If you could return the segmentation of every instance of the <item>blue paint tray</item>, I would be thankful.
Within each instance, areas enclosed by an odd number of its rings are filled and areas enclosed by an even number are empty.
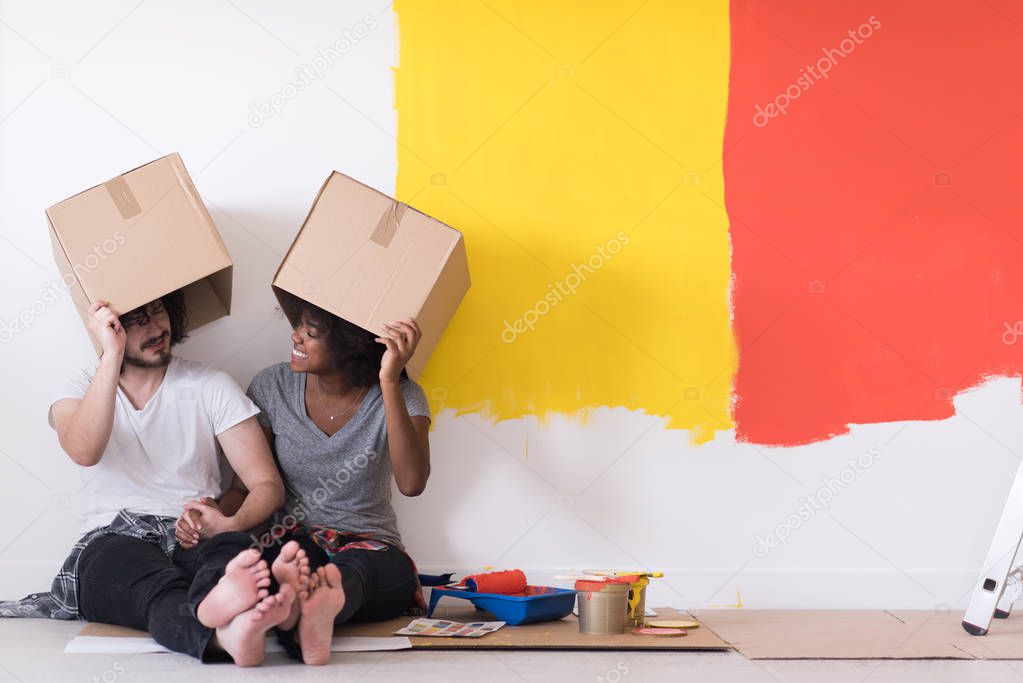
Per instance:
[[[427,615],[431,617],[436,606],[441,597],[451,597],[470,600],[476,608],[490,612],[499,620],[511,625],[517,625],[562,619],[572,612],[575,602],[575,590],[541,586],[527,586],[523,593],[510,595],[478,592],[462,589],[432,587]]]

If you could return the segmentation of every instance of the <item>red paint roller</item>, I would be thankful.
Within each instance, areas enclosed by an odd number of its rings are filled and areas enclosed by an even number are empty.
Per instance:
[[[464,578],[462,582],[470,590],[476,592],[509,595],[521,594],[526,590],[527,582],[525,574],[520,570],[508,570],[471,575]]]

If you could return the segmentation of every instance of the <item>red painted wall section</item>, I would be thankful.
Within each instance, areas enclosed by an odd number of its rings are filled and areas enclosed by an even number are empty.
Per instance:
[[[739,440],[797,446],[847,432],[850,424],[942,419],[953,415],[952,396],[994,375],[1020,375],[1023,357],[1023,301],[1023,3],[927,1],[817,3],[732,1],[732,66],[723,163],[733,251],[735,328],[739,350],[734,409]]]

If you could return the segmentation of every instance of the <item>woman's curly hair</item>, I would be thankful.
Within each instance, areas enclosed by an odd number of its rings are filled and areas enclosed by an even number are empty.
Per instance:
[[[334,369],[342,374],[353,386],[366,387],[378,384],[382,358],[387,347],[375,340],[378,335],[366,330],[282,289],[275,289],[282,310],[294,329],[300,325],[304,313],[309,321],[324,333],[324,337]],[[408,378],[404,368],[401,377]]]

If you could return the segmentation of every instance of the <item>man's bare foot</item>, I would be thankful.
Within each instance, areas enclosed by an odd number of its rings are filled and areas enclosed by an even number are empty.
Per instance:
[[[299,622],[299,642],[305,663],[309,665],[323,665],[329,662],[334,623],[334,619],[344,606],[345,596],[342,586],[340,572],[336,565],[328,564],[317,569],[312,579],[308,597],[301,605],[301,618]]]
[[[290,586],[282,585],[278,593],[264,597],[255,606],[233,618],[227,625],[217,628],[213,644],[227,652],[238,666],[247,667],[260,665],[265,656],[266,632],[287,617],[295,600],[294,592]]]
[[[293,601],[290,615],[278,626],[283,630],[290,630],[294,628],[300,616],[301,604],[308,596],[310,571],[308,558],[306,553],[296,541],[289,541],[282,548],[280,553],[271,566],[273,575],[281,586],[290,584],[295,594],[297,599]]]
[[[270,583],[270,572],[265,561],[261,560],[259,551],[251,548],[241,552],[227,564],[224,575],[198,606],[196,614],[200,623],[210,628],[217,628],[228,624],[233,618],[251,608],[267,596]]]

